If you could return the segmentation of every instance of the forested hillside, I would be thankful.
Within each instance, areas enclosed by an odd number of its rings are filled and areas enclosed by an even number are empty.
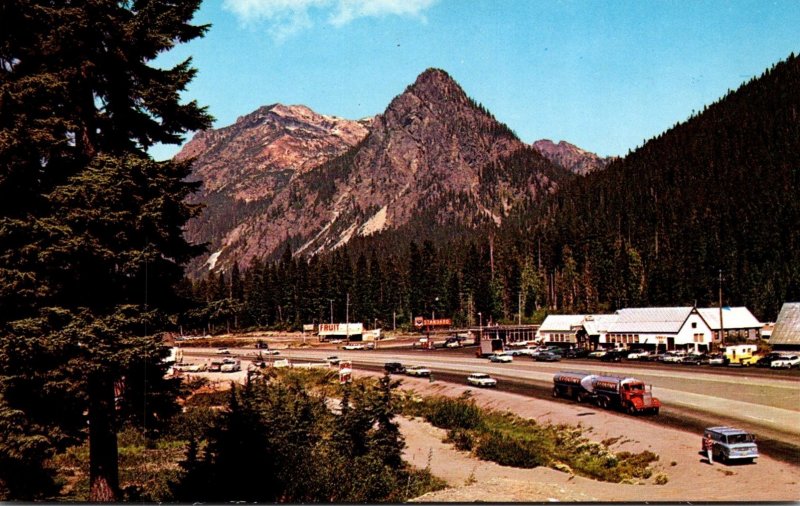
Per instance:
[[[624,306],[717,304],[720,269],[726,305],[746,305],[762,320],[774,319],[782,301],[800,299],[800,60],[793,55],[686,121],[676,126],[601,171],[561,182],[559,191],[545,199],[517,207],[498,229],[489,224],[472,231],[453,229],[449,233],[429,235],[419,223],[366,238],[359,238],[331,253],[307,260],[293,257],[289,249],[278,263],[258,262],[243,274],[228,276],[213,274],[194,285],[191,295],[204,304],[185,322],[191,326],[230,324],[286,327],[329,319],[332,305],[335,321],[344,321],[346,295],[350,295],[349,319],[389,327],[406,323],[416,314],[452,315],[457,324],[476,324],[479,320],[517,320],[520,307],[523,321],[532,321],[544,311],[611,311]]]
[[[570,280],[559,295],[559,305],[581,307],[707,304],[716,303],[721,269],[726,304],[748,306],[763,320],[774,318],[783,301],[800,298],[800,74],[800,60],[793,55],[697,115],[659,136],[607,169],[563,186],[560,192],[536,212],[503,231],[504,236],[527,235],[528,225],[534,225],[532,237],[541,237],[546,264]]]

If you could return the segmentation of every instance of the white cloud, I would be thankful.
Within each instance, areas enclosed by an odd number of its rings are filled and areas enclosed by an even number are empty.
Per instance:
[[[405,16],[425,20],[423,12],[440,0],[224,0],[223,8],[233,13],[243,24],[251,26],[266,22],[272,36],[278,40],[283,40],[303,30],[314,26],[314,20],[324,18],[327,23],[339,27],[347,24],[356,19],[366,17]]]
[[[348,23],[353,20],[362,17],[380,17],[392,15],[415,17],[425,20],[422,12],[432,6],[437,0],[339,0],[329,22],[337,26],[341,26]]]

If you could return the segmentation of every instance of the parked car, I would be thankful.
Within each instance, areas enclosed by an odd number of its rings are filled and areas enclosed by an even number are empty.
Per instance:
[[[651,353],[651,354],[644,358],[644,360],[651,362],[663,362],[663,360],[666,354],[664,353]]]
[[[241,370],[241,365],[240,361],[232,358],[225,358],[220,368],[220,372],[235,372]]]
[[[561,355],[554,353],[550,351],[545,351],[538,354],[533,358],[537,361],[542,361],[551,362],[560,361]]]
[[[721,353],[713,353],[708,355],[708,364],[714,366],[726,366],[729,360]]]
[[[344,341],[341,339],[334,339],[327,341],[332,344],[340,344]]]
[[[513,341],[506,344],[510,347],[524,347],[528,346],[529,342],[530,341]]]
[[[667,363],[680,363],[686,355],[686,352],[674,351],[672,352],[667,352],[664,356],[662,362]]]
[[[278,359],[273,362],[272,366],[275,368],[286,368],[291,367],[291,362],[287,359]]]
[[[704,429],[704,436],[712,439],[713,443],[712,452],[714,459],[722,462],[737,461],[747,461],[751,462],[759,456],[755,435],[743,430],[725,426],[719,426]]]
[[[461,343],[459,339],[456,337],[450,337],[452,338],[448,338],[445,342],[445,347],[448,348],[456,348],[461,347]]]
[[[222,361],[218,361],[214,360],[216,361],[211,361],[207,369],[210,372],[220,372],[222,364],[224,363]]]
[[[647,359],[651,353],[650,351],[638,349],[633,351],[629,352],[626,358],[629,360],[647,360]]]
[[[605,350],[596,350],[594,351],[593,351],[588,354],[588,358],[600,359],[598,358],[600,358],[608,352]]]
[[[391,374],[401,374],[406,373],[406,369],[401,363],[397,362],[389,362],[384,364],[384,370]]]
[[[216,350],[216,354],[223,355],[229,355],[230,353],[230,351],[226,348],[219,348]]]
[[[514,356],[533,356],[537,351],[533,348],[526,347],[522,348],[518,348],[506,351],[505,353]]]
[[[771,352],[757,360],[754,365],[757,367],[770,367],[772,362],[776,360],[784,358],[784,354],[775,352]]]
[[[483,387],[495,387],[497,384],[497,380],[484,373],[471,373],[467,378],[467,383],[474,386]]]
[[[346,345],[342,348],[345,350],[364,350],[365,346],[362,344],[348,344],[350,345]]]
[[[489,360],[494,363],[509,363],[513,361],[513,357],[510,355],[502,353],[497,353],[489,355]]]
[[[620,350],[613,350],[609,351],[600,357],[600,360],[604,362],[620,362],[625,356],[625,352]]]
[[[705,356],[704,354],[691,354],[682,358],[679,364],[686,365],[703,365],[703,360]]]
[[[769,367],[774,368],[787,368],[787,369],[800,367],[800,356],[796,355],[788,355],[781,358],[774,360]]]
[[[566,350],[563,356],[566,358],[586,358],[589,354],[589,350],[584,348],[575,348]]]
[[[326,358],[326,362],[331,365],[337,365],[340,363],[341,359],[337,356],[330,356]]]
[[[410,376],[423,377],[431,375],[431,370],[422,366],[413,366],[406,368],[406,374]]]

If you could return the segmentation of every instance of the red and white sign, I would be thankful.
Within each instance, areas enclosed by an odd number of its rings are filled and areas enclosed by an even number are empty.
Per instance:
[[[424,319],[422,316],[418,316],[414,318],[414,326],[417,327],[422,327],[423,325]]]
[[[355,335],[361,335],[363,332],[363,323],[354,323],[346,324],[336,323],[334,324],[324,323],[319,324],[319,336],[329,336],[334,335],[338,336]]]
[[[452,320],[448,318],[442,319],[423,319],[423,326],[428,327],[448,327],[452,326]]]
[[[339,377],[340,383],[348,383],[352,382],[352,365],[351,361],[341,361],[339,365]]]

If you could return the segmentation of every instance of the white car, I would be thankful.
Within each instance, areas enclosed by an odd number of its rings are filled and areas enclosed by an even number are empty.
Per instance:
[[[288,359],[278,359],[273,362],[272,367],[277,368],[286,368],[291,367],[291,364]]]
[[[527,341],[516,341],[508,343],[508,346],[513,347],[523,347],[528,346],[529,342]]]
[[[510,350],[506,353],[513,356],[526,356],[533,357],[537,352],[537,350],[533,348],[526,347]]]
[[[800,367],[800,356],[796,355],[789,355],[778,359],[771,362],[770,367],[773,368],[785,368],[789,369],[795,367]]]
[[[662,362],[667,363],[680,363],[687,353],[681,352],[669,352],[664,355]]]
[[[348,344],[350,345],[346,345],[342,348],[345,350],[364,350],[365,346],[362,344]]]
[[[494,354],[489,356],[489,361],[496,363],[509,363],[513,362],[513,356],[506,354],[502,353],[500,354]]]
[[[588,354],[588,358],[600,358],[606,354],[608,352],[605,350],[598,350],[591,352]]]
[[[241,370],[241,365],[240,361],[230,358],[223,359],[223,363],[220,368],[220,372],[235,372]]]
[[[225,355],[229,355],[230,353],[230,351],[226,348],[220,348],[216,350],[216,354]]]
[[[650,352],[645,350],[639,350],[631,352],[627,355],[627,359],[630,360],[645,360],[650,356]]]
[[[406,368],[406,374],[410,376],[415,376],[419,377],[430,376],[431,374],[431,370],[422,366],[412,366]]]
[[[467,383],[474,386],[483,387],[493,387],[497,385],[497,380],[484,373],[471,373],[467,378]]]
[[[268,350],[263,350],[261,353],[265,355],[278,355],[281,353],[277,350],[272,350],[266,349]]]

